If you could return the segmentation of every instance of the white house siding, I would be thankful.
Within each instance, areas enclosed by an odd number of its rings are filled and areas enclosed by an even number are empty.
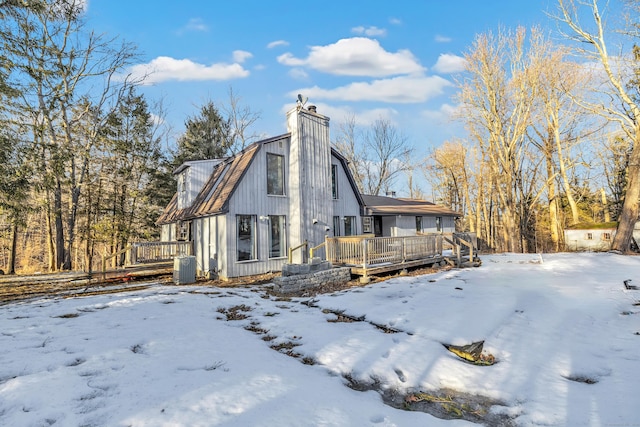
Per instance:
[[[408,236],[416,236],[416,223],[415,216],[403,215],[398,215],[396,221],[395,234],[393,235],[399,237]]]
[[[362,234],[362,226],[360,212],[360,206],[357,198],[353,191],[346,173],[339,160],[332,156],[332,165],[337,165],[338,198],[332,200],[333,208],[333,212],[332,216],[338,216],[340,219],[340,235],[344,236],[344,223],[343,218],[347,216],[351,216],[356,218],[355,224],[356,227],[355,234]],[[333,221],[331,217],[326,224],[319,224],[315,227],[322,227],[323,233],[326,227],[330,227],[329,235],[333,235]],[[333,194],[329,195],[332,199]]]
[[[199,276],[211,277],[221,272],[226,271],[224,259],[220,257],[220,249],[222,244],[226,244],[226,241],[222,240],[226,234],[224,230],[225,217],[222,215],[216,215],[192,220],[192,235],[194,246],[194,254],[196,258],[196,264],[197,272]]]
[[[329,118],[303,110],[294,109],[288,113],[287,118],[288,130],[291,134],[291,145],[289,161],[289,189],[290,203],[288,207],[289,217],[289,245],[294,247],[306,241],[312,246],[320,244],[324,239],[324,227],[313,226],[313,219],[317,219],[319,223],[331,224],[333,212],[331,185],[331,159],[329,125]],[[297,250],[294,255],[293,261],[299,263],[303,261],[303,254]]]
[[[439,230],[437,229],[436,220],[436,216],[423,216],[423,233],[451,233],[455,232],[455,218],[450,216],[441,216],[441,229]]]
[[[564,230],[565,242],[566,249],[570,251],[607,251],[611,249],[611,245],[616,234],[616,228],[609,228],[607,229],[586,229],[572,230],[568,229]],[[633,237],[636,242],[640,243],[640,221],[634,225]]]
[[[207,181],[213,169],[221,160],[217,159],[187,162],[183,165],[187,166],[178,174],[178,195],[177,208],[181,209],[189,207]],[[184,186],[180,185],[184,181]]]
[[[396,237],[397,228],[396,225],[396,217],[394,216],[383,216],[382,219],[382,236],[385,236]]]
[[[290,195],[291,190],[288,186],[288,139],[283,139],[265,144],[259,150],[232,196],[229,203],[228,220],[225,228],[226,238],[218,256],[218,264],[224,253],[227,265],[221,268],[221,277],[233,277],[260,274],[270,271],[280,271],[287,257],[269,259],[269,235],[270,225],[268,215],[280,215],[285,216],[285,231],[289,230],[290,219],[289,214],[289,200],[294,196]],[[237,262],[237,226],[236,215],[256,215],[257,260]],[[285,196],[267,195],[267,153],[279,154],[285,156]],[[287,235],[287,245],[291,243]]]
[[[161,229],[161,231],[160,240],[164,242],[169,242],[176,241],[177,239],[175,231],[176,229],[176,225],[175,223],[171,223],[169,224],[162,224]]]

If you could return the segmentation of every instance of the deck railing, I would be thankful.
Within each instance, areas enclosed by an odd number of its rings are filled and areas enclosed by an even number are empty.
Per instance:
[[[149,263],[167,261],[171,261],[174,257],[181,256],[186,256],[193,255],[193,242],[189,241],[173,241],[169,242],[141,242],[132,244],[130,252],[130,264]]]
[[[334,264],[343,265],[356,265],[365,268],[375,265],[390,264],[397,264],[408,261],[433,257],[442,256],[442,235],[438,234],[416,236],[394,237],[351,236],[347,237],[326,237],[326,246],[327,260]]]

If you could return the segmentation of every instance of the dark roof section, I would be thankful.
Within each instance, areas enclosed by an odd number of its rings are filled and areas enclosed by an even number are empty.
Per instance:
[[[215,166],[209,178],[192,203],[190,208],[182,209],[177,209],[177,193],[173,198],[156,223],[159,225],[227,212],[229,200],[258,152],[264,144],[284,139],[290,138],[290,133],[288,133],[253,143],[237,154],[226,159]]]
[[[157,220],[155,225],[159,225],[166,224],[176,222],[183,213],[184,209],[180,210],[177,209],[177,193],[175,193],[169,203],[164,210]]]
[[[381,196],[367,195],[361,195],[365,205],[365,210],[367,215],[413,215],[450,216],[459,217],[463,215],[452,210],[424,200],[403,198],[397,198]]]

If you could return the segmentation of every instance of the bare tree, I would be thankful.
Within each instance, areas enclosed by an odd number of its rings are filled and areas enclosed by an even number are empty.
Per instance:
[[[617,229],[611,248],[624,252],[630,249],[634,226],[638,219],[640,192],[640,100],[637,96],[637,85],[628,85],[633,79],[633,71],[638,69],[638,59],[631,55],[623,55],[616,56],[609,54],[610,46],[606,38],[605,24],[599,6],[599,0],[559,0],[559,13],[556,18],[569,29],[568,38],[578,42],[578,50],[586,60],[597,62],[604,73],[607,87],[606,94],[602,99],[613,98],[614,102],[585,103],[584,106],[593,112],[617,123],[625,135],[633,143],[629,157],[628,172],[624,199]],[[633,21],[626,31],[627,39],[638,41],[637,21]],[[581,23],[579,17],[584,10],[588,11],[592,17],[591,28]],[[637,14],[639,5],[635,2],[628,2],[627,5]]]
[[[364,184],[366,193],[373,195],[378,195],[382,192],[389,192],[398,176],[409,169],[411,167],[404,160],[410,158],[413,150],[409,145],[406,137],[401,134],[397,128],[392,125],[390,121],[383,119],[379,119],[374,122],[366,133],[365,142],[366,150],[369,154],[370,163],[365,170],[365,180]]]
[[[356,124],[356,120],[354,115],[350,115],[343,122],[339,124],[336,134],[332,143],[337,150],[346,158],[349,163],[349,167],[357,186],[362,193],[364,190],[365,170],[369,161],[360,138],[361,138],[359,130]]]
[[[534,177],[525,170],[528,159],[525,139],[530,120],[535,88],[531,86],[529,66],[540,34],[532,32],[531,40],[526,40],[525,28],[519,28],[513,33],[501,31],[495,36],[491,33],[479,35],[466,56],[466,72],[459,84],[461,90],[457,98],[462,105],[459,117],[465,122],[471,138],[480,150],[480,157],[488,169],[488,187],[495,195],[499,209],[496,215],[492,215],[492,221],[499,221],[502,242],[500,246],[509,251],[522,251],[523,216],[522,205],[532,203],[532,196],[521,193],[532,186],[524,183]],[[490,197],[484,201],[493,203],[494,198]]]
[[[257,140],[261,136],[257,133],[249,131],[256,121],[260,119],[261,114],[252,110],[250,106],[242,105],[242,99],[235,94],[232,87],[229,87],[228,96],[228,105],[223,105],[221,108],[226,115],[230,126],[230,137],[231,141],[229,149],[230,153],[234,154],[242,150],[253,141]]]

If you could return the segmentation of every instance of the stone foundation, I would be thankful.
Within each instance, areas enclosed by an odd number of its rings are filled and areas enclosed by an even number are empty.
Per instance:
[[[290,276],[306,274],[313,273],[325,270],[328,270],[332,268],[332,264],[327,261],[324,261],[319,258],[313,257],[308,264],[283,264],[282,269],[282,276]]]
[[[289,274],[285,276],[285,270],[283,267],[283,276],[274,278],[274,291],[284,294],[298,292],[304,290],[311,289],[326,285],[340,284],[348,282],[351,278],[350,267],[341,267],[339,268],[332,268],[311,272],[304,274]],[[295,267],[308,267],[314,265],[322,265],[320,264],[302,264]]]

